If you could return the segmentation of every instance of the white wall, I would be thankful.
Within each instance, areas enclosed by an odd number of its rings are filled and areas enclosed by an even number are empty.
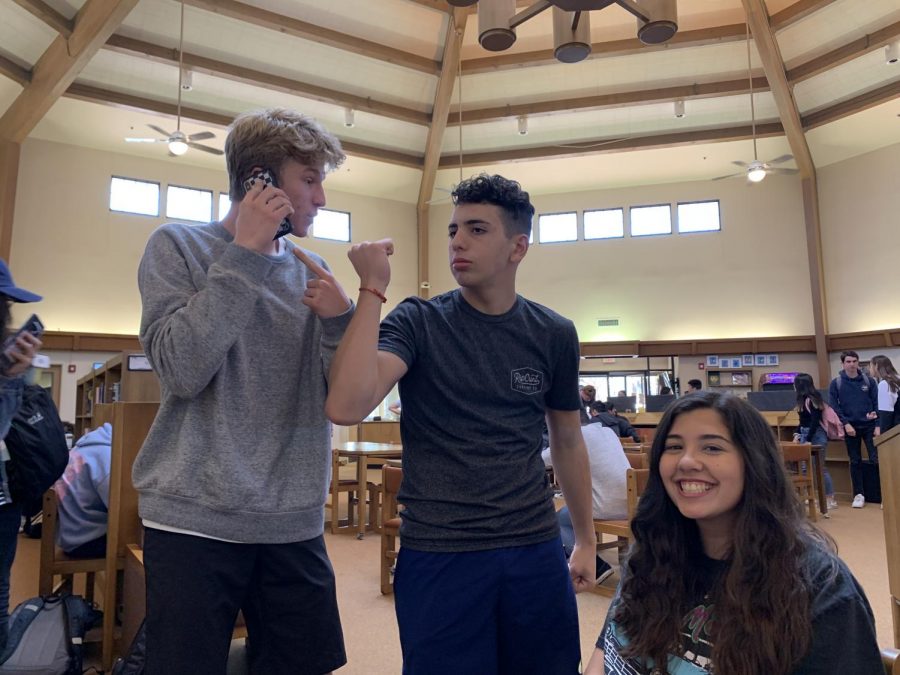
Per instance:
[[[754,337],[813,334],[802,200],[799,180],[793,177],[768,177],[764,183],[750,187],[744,181],[698,182],[540,196],[533,198],[538,214],[591,209],[720,199],[722,232],[633,238],[622,239],[533,245],[518,272],[518,289],[522,294],[573,319],[582,341]],[[447,206],[434,210],[431,220],[430,263],[433,294],[455,287],[448,268],[446,227],[451,211]],[[597,327],[598,318],[620,318],[620,327],[613,329]]]
[[[166,161],[156,161],[38,140],[28,140],[22,147],[10,264],[17,283],[45,297],[35,308],[49,331],[70,331],[137,335],[139,329],[140,301],[137,285],[137,268],[150,232],[168,219],[113,213],[108,208],[109,183],[113,175],[161,182],[164,195],[166,183],[214,190],[216,202],[220,191],[228,191],[225,171],[218,172]],[[355,241],[390,236],[401,241],[415,241],[415,209],[411,204],[327,191],[328,207],[351,212],[352,237]],[[358,281],[346,256],[349,244],[309,238],[302,245],[323,255],[352,298],[356,296]],[[389,307],[416,290],[416,246],[400,246],[393,260],[393,289]],[[16,308],[14,322],[24,320],[26,308]]]
[[[829,318],[828,333],[840,333],[894,328],[900,325],[900,204],[900,143],[823,168],[818,172],[825,285]]]

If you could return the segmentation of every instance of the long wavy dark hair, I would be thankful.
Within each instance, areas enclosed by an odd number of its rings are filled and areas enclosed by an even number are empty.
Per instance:
[[[668,654],[682,654],[681,637],[683,618],[706,592],[714,605],[715,621],[711,623],[712,663],[717,673],[732,675],[787,674],[806,654],[811,643],[810,589],[804,564],[805,551],[814,545],[833,551],[833,542],[809,525],[787,477],[774,434],[760,414],[746,402],[730,394],[699,392],[674,401],[661,419],[651,450],[649,480],[631,524],[635,539],[625,567],[620,597],[613,617],[630,641],[622,656],[649,659],[665,674]],[[680,415],[699,409],[713,409],[720,415],[744,461],[744,493],[739,503],[727,569],[715,580],[704,578],[703,549],[696,521],[684,517],[667,494],[660,475],[660,459],[673,424]],[[837,575],[837,564],[834,558],[830,575]]]
[[[808,398],[810,405],[822,411],[825,406],[821,393],[815,388],[812,376],[806,373],[801,372],[796,374],[793,385],[797,395],[797,403],[798,409],[802,409],[806,404]]]

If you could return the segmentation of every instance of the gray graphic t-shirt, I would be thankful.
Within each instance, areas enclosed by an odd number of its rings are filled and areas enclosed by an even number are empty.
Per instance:
[[[410,368],[399,384],[403,410],[401,421],[404,478],[398,500],[405,506],[401,535],[404,546],[421,551],[470,551],[541,543],[558,535],[558,527],[541,457],[542,425],[546,410],[578,410],[580,403],[577,389],[579,346],[573,323],[541,305],[519,297],[512,309],[501,315],[485,315],[468,304],[457,289],[429,300],[406,298],[381,324],[379,350],[397,354]]]

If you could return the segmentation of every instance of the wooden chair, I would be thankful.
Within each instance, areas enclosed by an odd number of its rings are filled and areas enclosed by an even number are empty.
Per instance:
[[[817,497],[813,477],[812,448],[811,444],[781,442],[780,445],[785,466],[794,487],[801,501],[807,505],[810,520],[815,522],[817,518]]]
[[[635,443],[623,442],[622,445],[624,452],[634,452],[641,453],[646,452],[645,446],[641,443]]]
[[[639,499],[645,489],[649,479],[650,469],[643,469],[629,468],[626,474],[627,518],[623,520],[610,520],[594,519],[594,528],[598,542],[598,548],[604,548],[615,547],[619,549],[620,561],[622,554],[634,537],[629,524],[635,513]],[[613,596],[613,590],[598,585],[595,590],[599,594],[609,597]],[[616,537],[615,542],[604,544],[603,539],[604,534]]]
[[[340,508],[340,494],[347,493],[347,528],[352,527],[355,521],[354,514],[354,506],[358,516],[359,510],[359,503],[354,498],[358,485],[355,478],[343,479],[340,476],[339,454],[337,449],[332,449],[332,472],[329,501],[326,502],[325,507],[330,510],[330,530],[332,534],[337,534],[340,528],[339,512]]]
[[[396,496],[399,491],[402,480],[402,468],[385,464],[382,468],[382,497],[381,501],[382,519],[380,569],[380,585],[382,594],[392,594],[391,570],[397,558],[397,543],[401,521]]]
[[[633,469],[649,469],[649,458],[647,454],[642,452],[636,452],[626,451],[625,455]]]
[[[88,575],[87,587],[91,596],[95,595],[95,574],[103,572],[102,604],[104,615],[101,633],[103,670],[108,670],[112,667],[117,603],[117,573],[124,568],[126,545],[141,542],[142,528],[138,512],[138,495],[131,482],[131,471],[134,460],[142,445],[158,410],[159,403],[121,402],[94,406],[93,424],[111,423],[113,427],[108,511],[107,545],[105,557],[92,559],[71,559],[56,547],[57,505],[56,493],[52,489],[45,493],[43,501],[43,519],[39,576],[39,594],[53,593],[55,575],[61,575],[64,581],[81,572]]]

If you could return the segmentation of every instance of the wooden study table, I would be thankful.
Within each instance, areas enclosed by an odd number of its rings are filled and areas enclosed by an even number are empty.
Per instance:
[[[391,443],[357,442],[347,442],[334,447],[340,457],[345,457],[349,460],[355,460],[357,464],[357,497],[359,501],[358,527],[357,538],[364,539],[367,522],[375,522],[375,514],[372,510],[375,505],[370,505],[369,509],[370,513],[366,513],[365,498],[367,483],[367,469],[370,461],[377,460],[385,461],[402,458],[402,445]],[[333,498],[333,508],[337,508],[336,494]]]

